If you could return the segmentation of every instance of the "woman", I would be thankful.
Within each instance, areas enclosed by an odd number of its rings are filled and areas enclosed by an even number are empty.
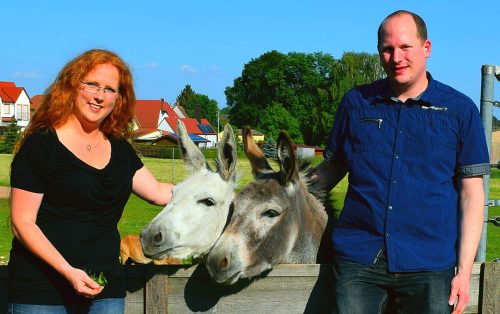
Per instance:
[[[41,313],[45,310],[50,313],[123,313],[125,292],[124,274],[118,260],[120,241],[117,225],[131,192],[154,204],[165,205],[171,198],[172,183],[159,183],[142,163],[127,140],[131,132],[135,100],[131,74],[126,64],[115,53],[104,50],[90,50],[70,61],[61,71],[53,84],[46,90],[43,102],[33,117],[20,142],[11,166],[11,223],[14,236],[9,264],[9,312],[14,313]],[[105,287],[101,286],[90,277],[102,273],[108,282]]]

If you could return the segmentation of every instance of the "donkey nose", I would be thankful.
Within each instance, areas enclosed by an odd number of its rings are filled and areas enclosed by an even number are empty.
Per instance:
[[[226,256],[220,260],[219,263],[219,269],[224,270],[228,269],[231,263],[230,258],[227,256]]]
[[[160,229],[153,237],[153,241],[155,245],[158,245],[162,243],[164,238],[164,235],[162,231]]]

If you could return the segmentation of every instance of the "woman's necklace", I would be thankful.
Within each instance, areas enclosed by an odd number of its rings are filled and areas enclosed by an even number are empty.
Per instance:
[[[93,148],[94,149],[99,146],[100,142],[101,142],[102,136],[100,136],[98,141],[97,144],[93,145],[89,144],[81,145],[89,152],[91,152]]]
[[[98,144],[93,146],[89,144],[87,144],[86,143],[85,148],[89,153],[94,147],[95,149],[98,145]]]

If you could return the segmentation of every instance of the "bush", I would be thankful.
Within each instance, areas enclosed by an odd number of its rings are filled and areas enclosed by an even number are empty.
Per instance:
[[[15,145],[19,139],[20,137],[20,128],[17,124],[17,120],[11,120],[8,126],[5,128],[3,137],[0,141],[0,153],[8,153],[8,154],[12,153]]]
[[[138,154],[144,157],[150,157],[168,159],[174,158],[175,159],[180,159],[182,158],[178,147],[170,146],[160,146],[148,144],[137,143],[133,143],[133,147],[134,147]]]
[[[266,158],[276,158],[277,156],[277,150],[276,143],[272,138],[268,138],[265,142],[262,147],[263,152]]]
[[[145,157],[149,157],[167,159],[182,159],[182,156],[178,147],[176,146],[160,146],[148,144],[137,143],[133,143],[134,148],[141,156]],[[201,150],[203,154],[207,160],[212,160],[217,158],[218,151],[217,148],[202,148]]]

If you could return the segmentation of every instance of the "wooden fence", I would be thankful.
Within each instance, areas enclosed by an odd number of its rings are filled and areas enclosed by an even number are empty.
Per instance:
[[[195,312],[218,313],[270,313],[274,314],[285,313],[330,313],[333,302],[333,277],[331,265],[300,265],[284,264],[278,266],[261,278],[251,281],[241,281],[231,286],[224,286],[214,283],[209,277],[203,264],[189,267],[177,266],[137,265],[127,265],[125,269],[127,276],[127,292],[125,313],[129,314],[142,313],[191,313]],[[500,313],[500,263],[474,264],[470,287],[471,301],[465,313],[475,313],[496,314]],[[0,266],[0,312],[4,314],[7,301],[7,266]]]

